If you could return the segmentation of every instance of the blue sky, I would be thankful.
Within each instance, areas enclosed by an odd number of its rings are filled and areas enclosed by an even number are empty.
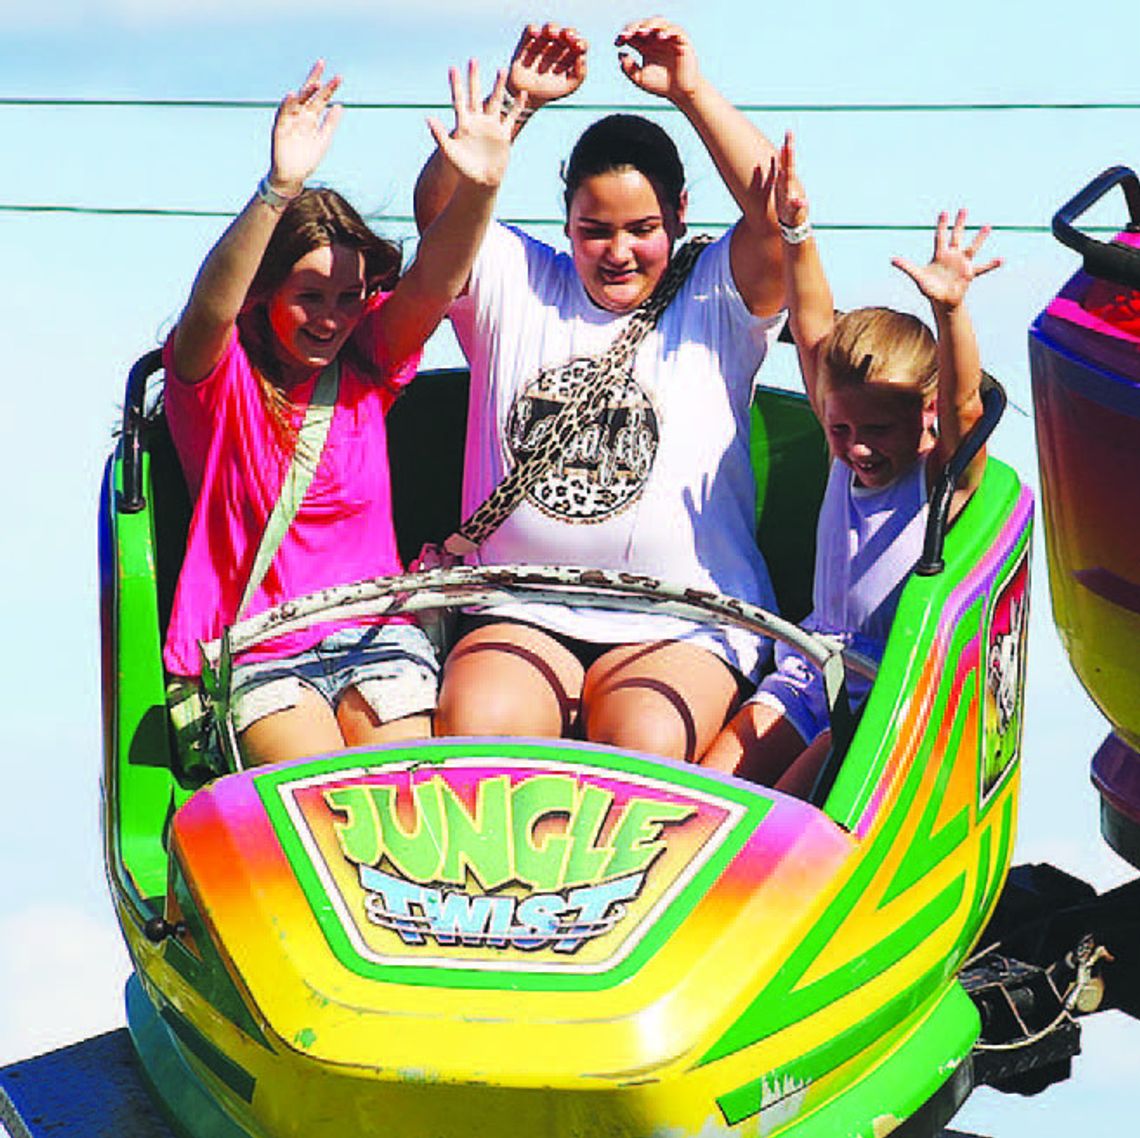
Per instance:
[[[102,876],[98,829],[99,713],[95,518],[98,484],[128,365],[167,331],[222,220],[31,214],[0,210],[0,317],[9,396],[2,436],[9,472],[2,489],[8,553],[2,563],[4,645],[0,681],[7,731],[0,811],[0,1064],[118,1025],[126,965]],[[319,54],[344,76],[345,102],[442,102],[448,66],[474,53],[488,66],[506,59],[525,20],[555,18],[577,25],[592,43],[590,76],[576,103],[645,103],[618,73],[610,43],[624,21],[650,11],[622,0],[537,7],[516,3],[358,0],[53,0],[41,5],[4,5],[0,97],[277,99]],[[689,27],[706,72],[739,104],[1140,102],[1140,72],[1113,43],[1134,21],[1134,5],[1114,0],[1097,5],[1097,22],[1052,0],[964,1],[951,8],[880,1],[790,6],[709,0],[657,6]],[[758,112],[755,118],[772,137],[795,128],[803,176],[819,223],[927,225],[940,208],[966,204],[974,219],[1009,225],[1046,225],[1054,209],[1097,171],[1115,162],[1137,163],[1138,111]],[[36,107],[0,105],[4,143],[0,203],[237,210],[266,166],[269,111]],[[1052,630],[1040,533],[1034,571],[1028,706],[1018,861],[1052,860],[1105,889],[1130,875],[1099,839],[1087,763],[1107,728],[1073,677]],[[1106,1133],[1123,1119],[1140,1066],[1140,1025],[1109,1016],[1087,1022],[1075,1079],[1033,1100],[977,1093],[955,1124],[1000,1138]],[[1025,411],[1030,405],[1025,343],[1027,324],[1075,265],[1046,233],[1010,233],[990,240],[1007,265],[978,284],[971,299],[986,363]],[[349,109],[320,176],[367,210],[400,217],[410,211],[411,185],[431,143],[420,112]],[[888,262],[894,252],[918,259],[930,248],[925,233],[858,232],[821,235],[838,304],[884,303],[921,312],[913,288]],[[559,204],[557,165],[591,112],[569,110],[538,115],[521,138],[500,204],[504,216],[555,217]],[[666,114],[688,165],[693,221],[727,222],[728,202],[688,126]],[[1031,417],[1013,411],[992,448],[1031,484],[1037,483]],[[431,363],[458,359],[448,334],[430,347]],[[770,379],[795,384],[794,372],[772,362]],[[1121,220],[1110,206],[1094,220]]]

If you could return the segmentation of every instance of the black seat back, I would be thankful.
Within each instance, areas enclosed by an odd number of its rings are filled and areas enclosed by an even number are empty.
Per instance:
[[[753,407],[752,448],[757,480],[757,540],[765,556],[783,615],[799,621],[810,609],[816,518],[826,480],[827,456],[822,434],[803,396],[766,389],[761,391]],[[440,542],[459,526],[468,397],[468,372],[458,368],[421,372],[389,411],[388,430],[394,516],[400,556],[408,564],[426,542]],[[162,409],[146,418],[143,440],[150,464],[150,490],[153,500],[158,606],[163,636],[169,619],[174,592],[183,558],[191,508],[187,487]]]

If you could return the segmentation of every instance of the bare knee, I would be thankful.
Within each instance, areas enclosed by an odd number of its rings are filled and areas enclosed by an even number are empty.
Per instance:
[[[825,731],[803,750],[775,784],[778,789],[792,795],[806,799],[811,795],[817,781],[831,750],[831,731]]]
[[[432,734],[432,712],[424,709],[383,719],[355,685],[346,690],[336,709],[336,718],[347,745],[352,746],[374,745],[427,738]]]
[[[736,681],[722,661],[703,649],[674,641],[620,646],[606,653],[590,668],[584,687],[584,719],[587,739],[615,746],[695,762],[718,734],[736,698]]]
[[[445,675],[435,719],[435,734],[440,735],[525,735],[556,736],[562,732],[562,720],[554,700],[544,700],[540,692],[537,698],[526,699],[519,690],[482,682],[466,682],[463,678],[451,680]]]
[[[309,757],[341,749],[345,745],[342,733],[331,708],[318,694],[302,686],[296,705],[258,718],[241,732],[239,743],[243,760],[249,765],[260,765]]]
[[[586,717],[586,735],[589,740],[627,750],[631,750],[681,760],[692,760],[697,752],[698,743],[696,729],[691,717],[683,714],[681,709],[661,703],[657,706],[621,706],[632,701],[602,700],[600,707],[590,707]]]
[[[702,760],[704,764],[762,785],[774,786],[804,748],[803,740],[783,713],[770,704],[759,701],[752,701],[744,705],[720,733]]]
[[[445,666],[436,719],[436,735],[494,735],[556,737],[566,733],[576,720],[583,671],[576,658],[554,639],[529,626],[505,624],[481,627],[463,638],[452,651]]]

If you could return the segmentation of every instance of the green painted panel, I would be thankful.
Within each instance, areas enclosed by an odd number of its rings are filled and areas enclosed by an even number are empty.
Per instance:
[[[884,736],[897,721],[900,709],[930,651],[940,615],[952,590],[991,548],[1021,494],[1021,481],[1010,467],[990,455],[981,484],[947,535],[944,550],[946,569],[940,574],[929,577],[911,576],[903,590],[881,666],[853,744],[824,808],[839,824],[851,829],[862,815],[880,779],[890,748]]]
[[[195,1138],[250,1138],[250,1132],[238,1124],[218,1102],[216,1097],[197,1075],[175,1040],[185,1042],[166,1016],[160,1016],[143,991],[137,978],[132,978],[127,987],[127,1012],[128,1026],[147,1078],[180,1133]],[[242,1101],[250,1101],[255,1088],[252,1076],[233,1063],[229,1079],[223,1080],[228,1087],[232,1081],[240,1090],[234,1091]]]
[[[964,878],[958,877],[906,924],[888,932],[870,952],[806,986],[799,984],[875,878],[886,855],[892,851],[926,774],[953,689],[954,670],[947,670],[942,676],[926,730],[892,813],[884,822],[849,881],[770,982],[729,1029],[700,1060],[703,1065],[748,1046],[793,1023],[812,1015],[897,962],[953,915],[964,891]],[[958,846],[940,842],[935,850],[929,849],[926,834],[915,837],[928,872],[937,863],[932,857],[937,851],[944,859]],[[955,660],[974,633],[965,621],[950,638],[949,657]],[[956,757],[956,751],[944,749],[935,781],[945,781]]]
[[[969,836],[970,808],[966,805],[935,833],[934,827],[936,818],[942,807],[953,764],[942,763],[929,799],[926,804],[911,845],[883,896],[882,905],[886,905],[918,882],[933,868],[956,850]],[[947,741],[947,753],[953,755],[958,753],[977,685],[977,674],[973,673],[965,678],[961,695]]]
[[[112,719],[104,779],[106,826],[121,890],[136,896],[136,904],[165,893],[167,867],[162,835],[176,800],[177,787],[170,773],[165,704],[165,680],[162,668],[154,568],[151,513],[149,507],[135,514],[120,513],[116,507],[116,492],[121,480],[121,466],[115,461],[113,480],[108,479],[103,505],[110,531],[112,597],[111,628],[113,644],[106,647],[109,665],[104,698],[111,701]],[[144,486],[148,485],[149,467],[144,456]]]
[[[770,1133],[783,1121],[791,1124],[779,1132],[782,1138],[831,1138],[841,1134],[850,1138],[879,1138],[879,1120],[890,1118],[901,1120],[912,1115],[946,1083],[946,1075],[966,1060],[980,1029],[976,1008],[956,983],[929,1009],[911,1018],[903,1032],[890,1030],[887,1009],[875,1025],[881,1034],[867,1074],[847,1086],[840,1094],[803,1118],[796,1118],[795,1100],[814,1080],[813,1070],[826,1071],[836,1066],[836,1057],[825,1058],[821,1052],[833,1047],[846,1054],[859,1039],[836,1041],[805,1057],[802,1066],[795,1062],[719,1097],[717,1101],[727,1122],[734,1126],[760,1113],[760,1133]],[[852,1029],[870,1047],[876,1042],[862,1026]],[[909,992],[898,998],[905,1003]]]

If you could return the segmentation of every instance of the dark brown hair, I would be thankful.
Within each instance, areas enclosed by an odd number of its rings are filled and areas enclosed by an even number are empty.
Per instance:
[[[652,183],[666,205],[679,211],[685,178],[683,165],[674,142],[658,124],[638,115],[619,113],[609,115],[591,124],[577,140],[564,170],[564,204],[568,213],[575,192],[586,178],[623,169],[636,169]]]

